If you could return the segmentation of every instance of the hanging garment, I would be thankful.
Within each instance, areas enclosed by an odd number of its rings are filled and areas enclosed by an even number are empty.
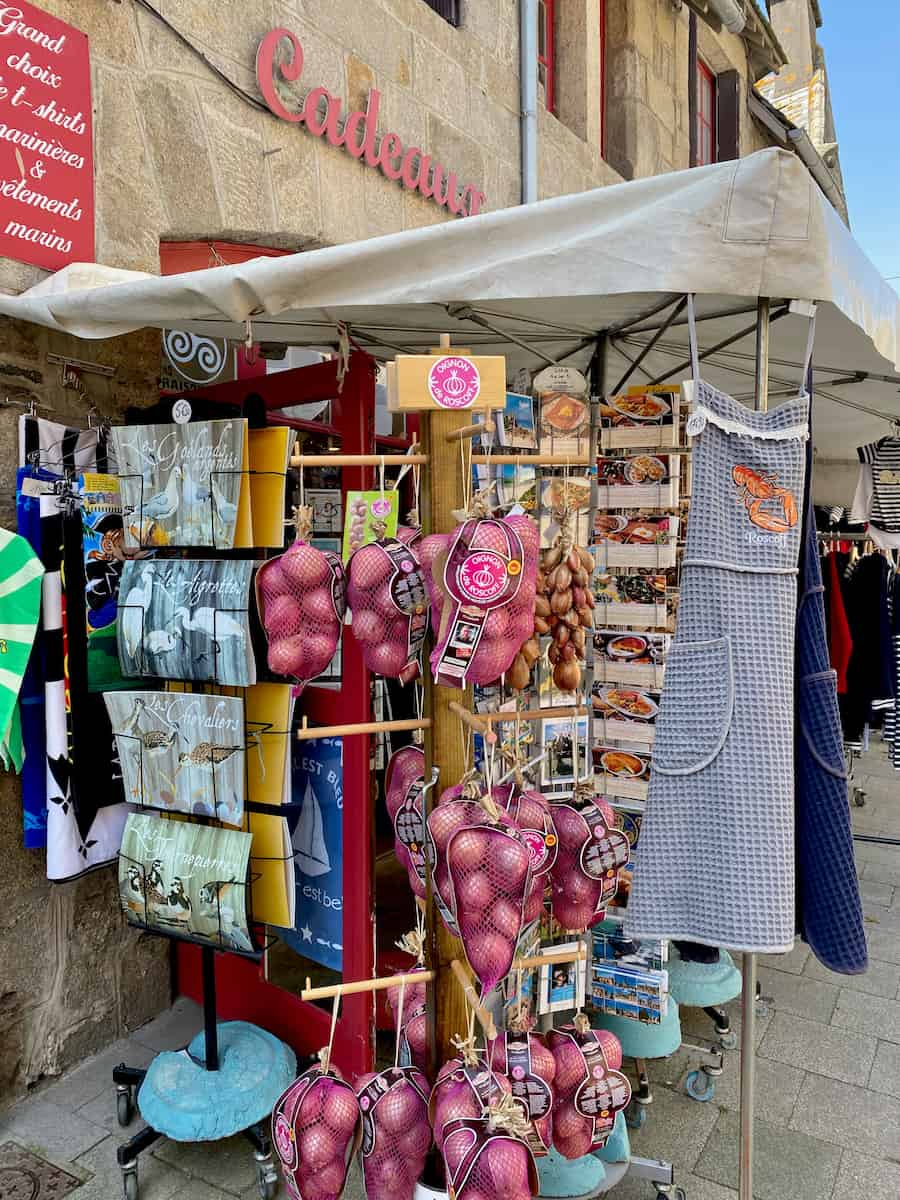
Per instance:
[[[888,746],[888,757],[895,770],[900,770],[900,575],[895,571],[888,590],[889,606],[891,621],[891,633],[894,686],[894,696],[890,701],[884,716],[884,738]]]
[[[838,704],[836,672],[830,668],[820,566],[812,508],[808,498],[805,513],[806,523],[800,561],[799,599],[796,623],[796,754],[795,799],[797,858],[797,912],[799,933],[819,961],[830,970],[844,974],[864,973],[868,959],[849,813],[848,785]],[[807,444],[807,497],[811,495],[812,443]]]
[[[28,849],[44,849],[47,843],[46,742],[44,690],[44,658],[42,630],[39,626],[20,693],[20,706],[24,759],[21,776],[23,809],[23,846]],[[60,477],[40,469],[20,467],[17,472],[16,508],[18,533],[25,538],[37,556],[41,558],[41,540],[40,497],[41,485],[52,485]]]
[[[46,570],[42,606],[45,658],[47,829],[47,878],[56,881],[69,880],[116,859],[128,810],[112,777],[113,741],[109,724],[100,722],[106,711],[101,695],[88,696],[86,685],[86,645],[83,552],[80,512],[65,518],[57,495],[41,496],[42,550]]]
[[[694,437],[692,495],[675,636],[667,658],[665,686],[656,727],[650,783],[625,927],[633,938],[669,938],[752,952],[779,953],[792,949],[795,931],[795,896],[793,719],[794,632],[808,400],[804,394],[767,412],[752,411],[698,378],[687,432]]]
[[[845,609],[836,555],[832,552],[826,555],[823,584],[828,646],[830,663],[836,674],[837,688],[838,694],[845,694],[847,690],[847,669],[852,653],[852,637]]]
[[[847,692],[839,697],[844,742],[861,745],[874,700],[892,697],[894,693],[892,636],[888,608],[888,586],[895,573],[881,553],[865,555],[849,565],[843,588],[844,600],[853,646],[847,669]]]
[[[84,471],[106,471],[111,469],[108,451],[108,435],[104,429],[96,428],[81,429],[24,414],[19,420],[19,467],[39,467],[62,474],[76,476]]]
[[[8,770],[11,765],[17,772],[22,768],[24,753],[18,705],[19,694],[30,656],[39,618],[43,566],[25,539],[4,529],[0,529],[0,757]]]
[[[865,473],[861,472],[859,486],[863,488],[867,510],[865,517],[873,531],[893,535],[900,535],[900,437],[887,437],[857,448],[860,463],[869,467],[870,492],[866,487]],[[854,511],[860,506],[859,493],[854,500]]]

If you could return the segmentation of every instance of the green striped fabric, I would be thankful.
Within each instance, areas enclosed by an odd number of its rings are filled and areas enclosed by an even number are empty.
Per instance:
[[[0,529],[0,728],[3,732],[0,744],[0,758],[7,769],[11,766],[18,772],[21,768],[24,757],[17,701],[34,639],[41,607],[41,584],[44,568],[25,539],[9,531]]]

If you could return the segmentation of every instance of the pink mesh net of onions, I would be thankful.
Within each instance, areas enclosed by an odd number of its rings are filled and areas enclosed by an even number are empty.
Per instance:
[[[552,1109],[554,1097],[553,1085],[556,1069],[555,1059],[541,1036],[533,1032],[508,1030],[500,1033],[491,1046],[491,1063],[494,1073],[509,1079],[512,1093],[524,1106],[534,1129],[527,1141],[535,1154],[545,1153],[552,1143]]]
[[[549,1032],[547,1038],[556,1066],[554,1085],[553,1135],[554,1147],[567,1159],[579,1159],[604,1143],[612,1131],[616,1113],[627,1106],[631,1096],[630,1084],[620,1070],[622,1059],[620,1043],[610,1032],[588,1029],[584,1021],[582,1026],[570,1025]]]
[[[551,804],[550,809],[558,841],[558,853],[551,875],[553,916],[566,931],[583,931],[603,918],[605,907],[616,894],[619,871],[629,860],[629,844],[624,834],[614,828],[615,814],[607,801],[600,797],[580,800],[577,795],[570,800]]]
[[[426,1000],[427,993],[425,984],[407,983],[403,989],[401,1010],[401,985],[397,984],[388,988],[386,998],[394,1020],[396,1031],[398,1018],[402,1023],[399,1030],[401,1059],[404,1055],[404,1050],[408,1051],[411,1065],[415,1066],[423,1075],[427,1073],[428,1057]],[[425,969],[422,967],[411,967],[411,973]]]
[[[333,1070],[326,1074],[317,1066],[303,1074],[284,1092],[275,1105],[272,1118],[273,1141],[280,1160],[289,1196],[294,1200],[338,1200],[345,1186],[347,1170],[359,1124],[360,1112],[354,1089]]]
[[[365,1187],[368,1200],[412,1200],[415,1187],[422,1173],[432,1137],[428,1116],[429,1086],[425,1076],[416,1067],[393,1067],[380,1073],[363,1074],[356,1082],[356,1094],[363,1119],[362,1153]]]
[[[353,615],[352,631],[361,647],[366,665],[374,674],[408,683],[420,674],[419,657],[429,621],[428,599],[417,550],[399,538],[386,538],[361,547],[353,553],[348,564],[348,603]]]
[[[442,1152],[448,1181],[452,1181],[453,1193],[457,1200],[528,1200],[537,1193],[537,1180],[533,1157],[525,1141],[497,1127],[489,1117],[478,1120],[455,1120],[448,1125]]]
[[[394,830],[394,848],[396,857],[406,871],[410,885],[415,895],[424,901],[426,897],[425,843],[425,822],[422,792],[424,781],[425,755],[421,747],[409,745],[395,752],[388,761],[385,777],[385,793],[386,805]]]
[[[432,1092],[431,1113],[435,1143],[440,1151],[443,1144],[443,1131],[447,1123],[458,1118],[480,1118],[489,1110],[490,1102],[511,1091],[511,1083],[504,1075],[490,1071],[482,1056],[478,1056],[468,1065],[460,1058],[451,1059],[444,1063],[440,1069]]]
[[[268,641],[267,664],[273,673],[295,679],[302,685],[324,672],[333,657],[339,641],[346,602],[346,582],[342,561],[336,554],[321,551],[304,540],[297,540],[281,555],[267,561],[257,572],[256,587],[260,616]]]

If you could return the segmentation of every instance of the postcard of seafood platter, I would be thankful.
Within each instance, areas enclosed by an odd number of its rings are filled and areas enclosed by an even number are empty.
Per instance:
[[[116,427],[111,430],[125,515],[125,545],[131,547],[166,546],[203,546],[223,549],[235,547],[242,487],[247,479],[247,421],[240,419],[188,423]]]
[[[104,696],[117,746],[127,800],[135,805],[217,819],[229,825],[242,825],[245,794],[245,741],[244,700],[238,697],[152,691],[107,692]]]
[[[241,831],[195,824],[146,813],[131,813],[126,821],[119,858],[118,881],[121,906],[130,923],[226,949],[247,953],[255,952],[248,921],[248,872],[252,835]]]
[[[251,643],[248,614],[250,585],[254,563],[248,560],[130,560],[124,564],[119,591],[117,638],[122,675],[198,681],[212,681],[231,686],[250,686],[256,679],[255,662]]]

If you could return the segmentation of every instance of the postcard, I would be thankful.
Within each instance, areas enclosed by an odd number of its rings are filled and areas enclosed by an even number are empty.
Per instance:
[[[635,516],[618,513],[598,511],[594,515],[593,552],[598,568],[632,567],[662,570],[676,567],[678,518],[670,516]]]
[[[248,438],[247,420],[236,419],[139,426],[121,426],[111,428],[125,516],[125,545],[130,547],[199,546],[225,549],[252,544],[250,518]]]
[[[123,678],[119,664],[117,648],[118,599],[121,575],[125,558],[122,503],[118,479],[112,475],[87,472],[79,478],[83,535],[85,590],[85,612],[87,628],[87,668],[88,688],[89,692],[103,692],[110,689],[131,687],[131,682]]]
[[[642,801],[646,800],[650,769],[650,751],[637,746],[623,747],[603,742],[592,746],[592,755],[594,774],[599,792],[613,796],[620,796]]]
[[[497,489],[499,502],[505,506],[520,505],[522,513],[535,514],[537,500],[536,483],[536,471],[534,467],[523,465],[504,464],[497,468]]]
[[[240,827],[243,822],[245,791],[245,728],[243,699],[201,694],[155,691],[107,692],[104,697],[117,745],[127,801],[140,806],[217,819],[227,824]]]
[[[536,375],[533,382],[539,416],[539,449],[545,453],[581,455],[589,453],[590,433],[590,401],[587,381],[582,373],[573,368],[556,365],[547,367]]]
[[[599,628],[595,631],[593,639],[595,681],[621,683],[632,686],[660,689],[663,683],[665,659],[671,639],[669,634],[628,630]]]
[[[541,506],[539,520],[540,544],[542,549],[551,547],[560,532],[560,520],[565,509],[573,510],[574,518],[572,527],[575,540],[579,546],[588,547],[590,540],[590,511],[591,483],[589,475],[571,475],[555,474],[543,476],[540,483]]]
[[[534,401],[530,395],[507,391],[505,408],[494,414],[497,431],[497,438],[500,446],[521,449],[537,449],[537,441],[534,416]]]
[[[677,505],[679,493],[678,480],[680,459],[674,455],[645,453],[625,456],[600,456],[597,460],[598,490],[598,508],[669,508]]]
[[[603,448],[672,446],[677,444],[679,433],[680,388],[671,385],[630,388],[625,394],[608,397],[599,404],[600,430],[600,443]]]
[[[395,488],[384,491],[349,491],[346,497],[346,512],[343,537],[342,558],[346,562],[354,551],[377,540],[387,537],[396,538],[399,521],[399,493]]]
[[[646,574],[632,575],[600,574],[594,576],[592,584],[597,604],[595,615],[598,621],[631,626],[667,628],[668,619],[666,603],[667,591],[667,580],[665,575]]]
[[[118,647],[121,670],[126,676],[147,675],[162,678],[214,682],[246,687],[255,682],[255,662],[250,637],[248,614],[251,578],[255,563],[248,560],[172,560],[129,561],[124,564],[119,593]]]
[[[620,684],[595,682],[591,691],[591,700],[593,716],[593,732],[605,741],[611,739],[652,744],[655,733],[655,722],[659,711],[661,692],[640,688],[630,688]]]
[[[539,950],[540,955],[568,952],[573,954],[572,962],[556,962],[540,967],[537,1010],[539,1014],[579,1009],[584,1006],[586,989],[587,963],[574,957],[582,950],[582,941],[571,942],[545,946]]]
[[[127,818],[119,856],[118,879],[120,899],[127,920],[133,924],[223,949],[245,953],[256,953],[248,924],[248,873],[252,836],[248,833],[142,813],[131,813]]]
[[[588,717],[554,718],[541,721],[542,747],[541,778],[543,783],[550,787],[564,787],[571,791],[576,779],[582,779],[587,773]],[[577,764],[575,757],[575,743],[577,739]]]

